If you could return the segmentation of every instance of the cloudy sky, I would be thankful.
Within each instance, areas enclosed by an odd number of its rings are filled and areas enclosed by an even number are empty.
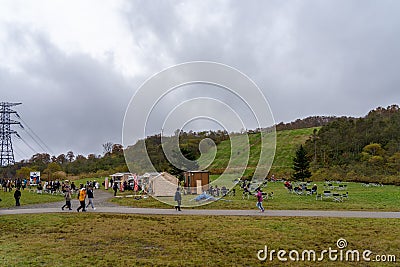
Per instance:
[[[363,116],[372,108],[399,103],[400,65],[400,1],[337,0],[327,1],[156,1],[54,1],[34,1],[0,0],[0,102],[23,102],[20,106],[15,107],[22,119],[44,143],[41,147],[32,140],[27,131],[14,127],[31,147],[20,140],[14,139],[16,159],[27,158],[50,147],[49,153],[56,155],[72,150],[77,154],[102,153],[102,144],[106,142],[122,143],[122,128],[125,111],[131,98],[145,80],[156,73],[175,64],[191,61],[215,61],[234,67],[249,76],[260,88],[268,100],[276,122],[287,122],[312,115],[336,115]],[[172,98],[180,102],[178,94]]]

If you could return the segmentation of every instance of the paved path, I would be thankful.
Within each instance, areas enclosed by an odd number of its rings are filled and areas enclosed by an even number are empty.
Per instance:
[[[352,218],[400,218],[400,212],[384,212],[362,211],[332,211],[310,210],[267,210],[263,213],[258,212],[258,210],[221,210],[199,209],[184,209],[180,212],[176,212],[174,208],[168,209],[140,208],[135,208],[119,206],[108,201],[113,196],[108,192],[100,190],[96,190],[95,193],[94,203],[97,211],[93,211],[89,206],[88,212],[103,213],[136,214],[159,215],[191,215],[214,216],[254,216],[277,217],[329,217]],[[42,204],[27,205],[16,208],[0,209],[0,215],[26,214],[47,213],[67,213],[76,212],[76,209],[79,205],[79,201],[73,198],[72,202],[73,210],[69,211],[62,211],[61,208],[65,202],[42,203]]]
[[[97,207],[96,211],[92,211],[89,207],[88,212],[99,213],[135,214],[158,215],[191,215],[214,216],[253,216],[276,217],[329,217],[352,218],[400,218],[400,212],[379,212],[357,211],[327,211],[305,210],[266,210],[263,214],[255,210],[219,210],[197,209],[184,209],[180,212],[176,212],[174,208],[168,209],[140,208],[120,207],[122,206],[114,207],[103,207]],[[63,211],[59,208],[32,208],[10,209],[4,209],[0,210],[0,215],[24,214],[47,213],[69,213],[73,212],[76,213],[75,208],[71,211]]]

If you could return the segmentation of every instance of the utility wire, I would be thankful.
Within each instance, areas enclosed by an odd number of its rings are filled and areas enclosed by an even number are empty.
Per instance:
[[[21,154],[27,159],[29,159],[29,156],[15,143],[13,143],[13,145],[15,149],[15,150],[19,150],[17,151],[16,152],[21,155]]]
[[[29,126],[17,113],[16,115],[23,123],[33,134],[47,149],[51,154],[55,154],[54,153],[46,144],[30,127]],[[22,126],[25,131],[27,132],[27,130]],[[43,148],[41,145],[40,147],[43,149]],[[45,148],[44,150],[46,150]]]
[[[28,144],[30,143],[28,143],[18,134],[16,134],[17,137],[22,140],[25,144],[26,145],[35,153],[39,153],[33,148],[31,148],[33,147]]]
[[[32,140],[44,151],[46,151],[46,150],[33,136],[24,128],[22,124],[20,125],[21,127],[25,132],[26,133],[27,133]]]

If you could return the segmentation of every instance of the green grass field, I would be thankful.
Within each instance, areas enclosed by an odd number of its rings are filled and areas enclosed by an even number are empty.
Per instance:
[[[321,200],[316,200],[315,196],[298,195],[288,192],[281,182],[272,183],[270,182],[264,190],[264,192],[274,192],[274,198],[263,201],[265,209],[284,210],[358,210],[381,211],[400,211],[400,187],[396,186],[386,185],[382,187],[365,187],[360,183],[345,183],[348,188],[344,191],[335,191],[342,193],[349,192],[349,198],[343,202],[337,202],[327,199]],[[251,196],[248,198],[242,199],[242,190],[236,186],[236,196],[228,196],[220,200],[197,208],[212,209],[255,209],[255,197]],[[130,198],[118,198],[112,200],[112,202],[133,207],[169,208],[171,207],[152,198],[137,200]],[[318,192],[323,192],[324,187],[322,182],[315,182],[318,186]]]
[[[360,183],[342,183],[347,185],[347,189],[342,191],[335,191],[342,193],[349,192],[349,198],[343,202],[335,202],[328,199],[320,200],[316,200],[315,195],[309,196],[290,193],[284,187],[282,182],[270,182],[263,190],[266,192],[274,192],[274,198],[263,201],[266,209],[275,210],[352,210],[385,211],[400,211],[400,186],[386,185],[382,187],[365,187]],[[212,203],[202,202],[198,202],[200,209],[255,209],[255,196],[243,199],[242,194],[243,190],[236,186],[236,196],[227,196],[220,200]],[[111,202],[124,206],[148,208],[172,208],[169,205],[162,203],[151,197],[144,199],[137,200],[133,198],[126,198],[113,198]],[[21,205],[35,204],[49,202],[63,201],[63,197],[59,195],[39,194],[26,190],[22,191]],[[0,208],[8,208],[16,206],[13,196],[13,192],[6,192],[0,191]],[[324,188],[324,183],[320,182],[315,182],[318,186],[318,192],[323,192]],[[173,204],[175,203],[172,198],[160,198],[164,201],[168,201]],[[119,196],[125,196],[133,193],[128,191],[123,193],[118,193]],[[183,196],[189,199],[194,199],[196,195]],[[224,183],[217,184],[221,187]]]
[[[64,199],[63,196],[59,195],[43,194],[38,194],[35,192],[31,192],[27,189],[23,190],[21,190],[22,195],[20,201],[22,206],[23,205],[34,204],[52,202],[62,201]],[[3,192],[1,188],[0,195],[0,199],[2,199],[2,201],[0,201],[0,208],[5,208],[14,207],[15,205],[15,200],[13,196],[14,192],[14,190],[11,192]]]
[[[380,263],[374,264],[363,262],[329,261],[326,254],[323,262],[298,261],[280,262],[275,255],[272,262],[268,261],[261,262],[257,258],[257,252],[267,246],[271,250],[307,250],[314,250],[318,253],[325,249],[337,249],[336,243],[339,238],[347,239],[347,250],[372,250],[373,256],[379,254],[400,256],[400,240],[396,236],[400,229],[400,221],[393,219],[310,218],[227,217],[217,216],[162,216],[102,214],[76,214],[54,214],[2,216],[0,222],[0,241],[2,266],[176,266],[338,266],[395,266],[394,263]]]
[[[314,129],[318,129],[318,127],[314,128],[309,128],[293,130],[277,131],[276,134],[276,149],[272,167],[271,169],[272,173],[277,173],[287,175],[291,172],[291,167],[293,164],[293,159],[296,150],[299,145],[304,143],[312,134]],[[239,165],[247,161],[244,156],[250,148],[250,157],[248,161],[246,175],[251,174],[254,170],[258,163],[260,151],[261,151],[260,133],[248,134],[248,143],[242,135],[232,137],[232,143],[238,146],[235,150],[233,156],[234,159],[232,163],[235,167],[235,163]],[[218,145],[215,160],[206,168],[212,172],[222,172],[226,167],[231,157],[231,141],[227,140],[222,142]],[[201,161],[198,164],[204,168],[207,165],[204,163],[210,161],[215,152],[211,150],[209,152],[204,154]],[[272,141],[272,137],[268,137],[264,140]]]
[[[36,187],[32,187],[31,191],[30,189],[21,190],[22,195],[21,197],[20,204],[23,205],[45,203],[63,201],[64,199],[63,195],[59,194],[52,195],[47,193],[39,194],[36,193]],[[0,208],[9,208],[15,206],[15,201],[13,196],[15,189],[11,192],[4,192],[2,187],[0,190],[0,199],[3,199],[0,202]],[[92,181],[97,179],[86,178],[86,179],[73,180],[75,184],[78,188],[80,183],[86,184],[86,181]],[[100,181],[100,179],[97,180]],[[104,181],[104,179],[101,180]]]

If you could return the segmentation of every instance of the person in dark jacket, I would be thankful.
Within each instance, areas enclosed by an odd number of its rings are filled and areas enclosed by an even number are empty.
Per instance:
[[[174,199],[176,202],[177,200],[177,206],[175,206],[175,209],[179,211],[181,211],[181,193],[179,187],[178,187],[175,194]]]
[[[95,206],[94,208],[93,200],[94,198],[93,187],[91,186],[90,185],[87,191],[87,193],[88,201],[89,201],[87,205],[86,206],[86,210],[89,206],[90,204],[92,208],[94,210],[96,210]]]
[[[113,187],[114,192],[114,196],[118,195],[117,194],[118,189],[118,185],[115,181]]]
[[[16,202],[16,206],[20,206],[20,204],[21,192],[19,187],[17,187],[15,192],[14,193],[14,197]]]

